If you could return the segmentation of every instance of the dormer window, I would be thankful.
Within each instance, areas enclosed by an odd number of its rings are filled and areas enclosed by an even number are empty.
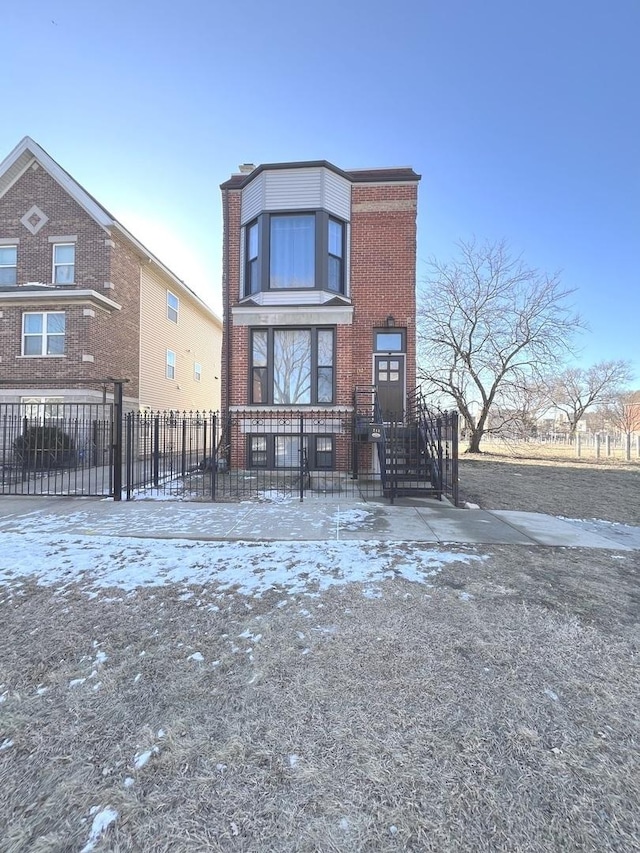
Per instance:
[[[264,213],[245,227],[245,261],[243,294],[246,298],[261,291],[322,289],[344,294],[344,264],[345,224],[324,211],[307,213]]]

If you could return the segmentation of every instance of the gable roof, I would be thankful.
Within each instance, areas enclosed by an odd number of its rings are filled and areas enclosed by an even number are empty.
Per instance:
[[[318,161],[307,161],[261,164],[250,172],[231,175],[231,178],[221,184],[221,189],[239,189],[244,187],[263,171],[270,170],[283,170],[322,167],[328,169],[354,183],[377,182],[418,182],[422,177],[410,167],[400,167],[344,170],[325,160]]]
[[[126,229],[123,225],[37,143],[30,136],[25,136],[5,159],[0,164],[0,199],[7,192],[35,161],[69,194],[90,217],[109,234],[112,228],[121,233],[140,255],[159,268],[171,281],[174,285],[188,293],[202,307],[217,320],[221,322],[216,313],[189,287]]]

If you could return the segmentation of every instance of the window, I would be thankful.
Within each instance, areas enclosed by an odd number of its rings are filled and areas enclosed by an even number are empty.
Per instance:
[[[166,378],[174,381],[176,374],[176,353],[168,349],[166,351]]]
[[[270,258],[269,285],[271,289],[294,289],[313,288],[315,284],[315,215],[279,215],[270,217]]]
[[[251,336],[250,396],[253,404],[291,405],[325,404],[334,402],[334,329],[302,328],[281,329],[253,329]]]
[[[374,348],[376,352],[405,352],[404,337],[405,333],[404,329],[392,330],[387,329],[383,330],[375,330]]]
[[[17,245],[7,246],[0,246],[0,285],[15,285],[17,281]]]
[[[333,469],[333,438],[330,436],[317,436],[315,442],[315,460],[313,466],[317,469]]]
[[[249,294],[257,293],[260,289],[258,258],[258,223],[254,222],[247,230],[247,275],[246,292]]]
[[[167,291],[167,317],[171,322],[178,323],[179,302],[179,298],[172,293],[171,291]]]
[[[57,284],[69,284],[74,282],[75,276],[75,244],[71,243],[59,243],[53,245],[53,282]]]
[[[22,354],[26,356],[42,356],[63,355],[65,346],[65,312],[29,312],[23,314],[23,339]]]
[[[26,418],[33,424],[44,424],[53,420],[64,420],[64,401],[62,397],[20,397],[21,411],[21,417]]]
[[[323,211],[309,213],[264,213],[245,227],[244,296],[250,296],[260,291],[275,290],[306,290],[316,288],[327,289],[339,293],[344,293],[344,262],[345,224]]]
[[[329,219],[328,226],[328,276],[327,283],[328,289],[337,292],[343,292],[343,237],[344,227],[341,223],[333,219]]]
[[[248,437],[248,468],[259,468],[274,469],[278,468],[299,469],[300,463],[300,436],[296,435],[253,435]],[[307,462],[311,470],[332,470],[334,466],[334,436],[305,435],[303,439],[303,446]]]
[[[194,362],[194,379],[197,383],[201,381],[202,371],[202,367],[200,363],[196,362]]]

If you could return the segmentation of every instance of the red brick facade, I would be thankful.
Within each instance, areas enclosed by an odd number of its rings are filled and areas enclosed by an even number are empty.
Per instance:
[[[396,330],[403,330],[406,343],[404,355],[406,377],[405,390],[410,391],[415,386],[416,370],[415,296],[417,191],[419,176],[407,169],[366,172],[343,172],[328,164],[323,164],[350,182],[348,233],[349,245],[349,286],[340,304],[353,307],[351,322],[338,322],[335,326],[335,381],[334,402],[328,407],[318,405],[293,407],[310,415],[313,410],[352,412],[355,386],[373,385],[374,331],[393,325]],[[247,299],[240,299],[242,222],[241,215],[243,190],[261,170],[286,170],[286,164],[260,167],[249,175],[235,175],[222,186],[224,223],[223,240],[223,287],[224,321],[222,368],[222,398],[224,412],[265,408],[250,402],[250,324],[238,324],[232,310],[247,304]],[[233,456],[231,465],[246,466],[242,437],[238,435],[231,439]],[[337,469],[345,467],[348,450],[343,439],[336,436],[335,453]],[[330,316],[330,305],[313,304],[313,325],[323,326],[323,312]],[[291,164],[292,170],[320,164]],[[296,308],[296,292],[292,289],[290,304]],[[270,304],[255,308],[269,314]]]

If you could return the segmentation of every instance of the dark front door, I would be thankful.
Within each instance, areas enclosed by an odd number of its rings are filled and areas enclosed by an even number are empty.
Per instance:
[[[396,354],[374,355],[374,365],[375,385],[377,386],[379,403],[385,420],[402,420],[404,407],[405,374],[404,355]]]

